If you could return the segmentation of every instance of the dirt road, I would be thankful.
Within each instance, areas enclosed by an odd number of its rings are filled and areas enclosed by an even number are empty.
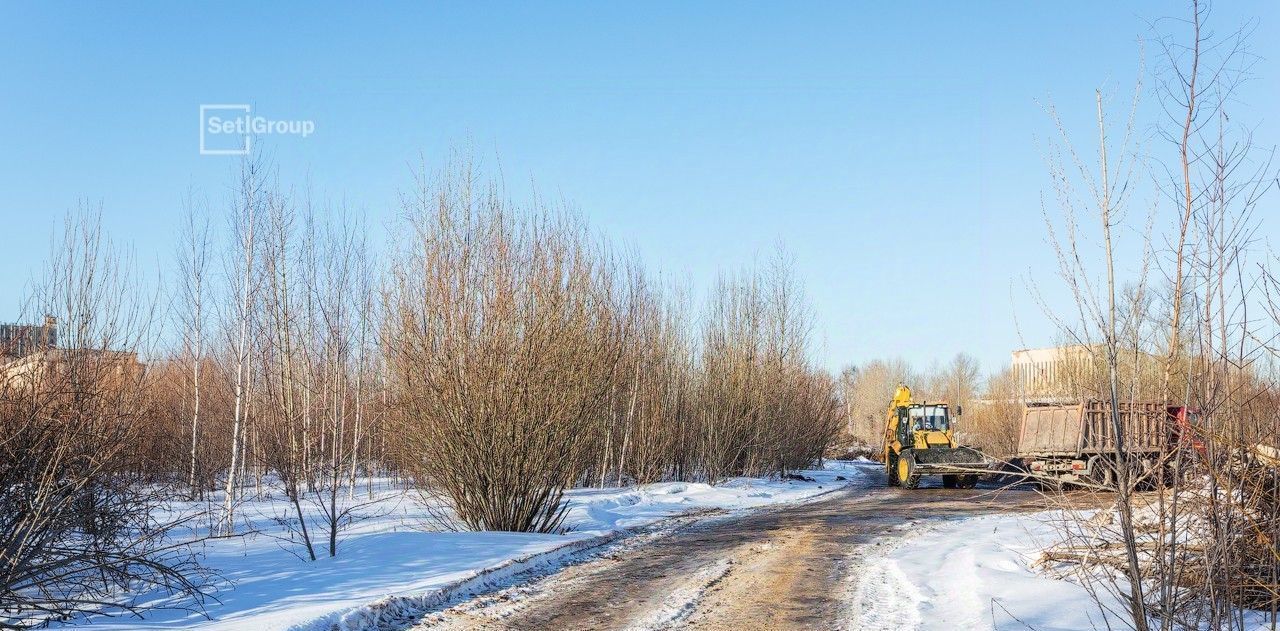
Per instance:
[[[646,543],[624,547],[535,582],[468,602],[424,619],[416,629],[628,629],[681,628],[742,631],[748,629],[831,629],[845,626],[857,617],[849,608],[851,584],[861,556],[878,537],[915,520],[1043,508],[1043,499],[1032,491],[978,489],[969,491],[928,488],[908,491],[880,487],[883,481],[870,477],[863,488],[847,488],[803,504],[707,519]]]

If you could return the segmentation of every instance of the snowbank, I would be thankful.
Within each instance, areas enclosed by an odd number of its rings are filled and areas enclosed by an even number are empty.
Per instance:
[[[881,544],[864,562],[866,571],[860,572],[855,587],[853,619],[863,628],[972,629],[1038,629],[1042,631],[1102,628],[1100,612],[1085,588],[1074,582],[1047,577],[1033,568],[1042,550],[1059,542],[1059,532],[1054,525],[1055,512],[1029,515],[997,515],[946,522],[928,520],[905,526],[895,539]]]
[[[854,581],[850,615],[853,629],[1034,629],[1048,631],[1129,627],[1123,620],[1125,607],[1104,589],[1097,590],[1104,611],[1084,586],[1069,577],[1075,566],[1042,567],[1041,552],[1061,542],[1063,515],[1057,511],[1029,514],[1003,514],[952,521],[923,520],[902,527],[890,538],[883,539],[870,554],[853,562],[863,564]],[[1269,629],[1270,624],[1261,612],[1246,612],[1246,628]],[[1066,578],[1049,575],[1061,570]]]
[[[457,595],[485,589],[533,568],[551,569],[582,551],[661,520],[697,511],[746,509],[813,498],[864,477],[868,464],[831,462],[825,470],[802,472],[815,481],[736,479],[714,486],[692,483],[664,483],[617,489],[580,489],[569,492],[568,534],[552,535],[497,532],[435,532],[423,530],[431,513],[383,480],[375,485],[376,515],[358,522],[342,535],[337,556],[308,563],[297,556],[302,550],[279,521],[290,510],[280,499],[251,502],[238,509],[259,534],[229,539],[211,540],[204,544],[205,563],[223,576],[215,601],[205,607],[209,617],[173,609],[151,612],[144,621],[136,618],[93,619],[92,626],[105,629],[242,629],[247,630],[357,628],[376,626],[376,620],[428,608]]]

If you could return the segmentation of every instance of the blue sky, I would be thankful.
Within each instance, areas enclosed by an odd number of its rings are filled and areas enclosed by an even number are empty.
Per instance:
[[[48,235],[63,214],[83,200],[103,205],[104,223],[115,239],[132,244],[143,267],[165,267],[171,260],[184,194],[190,188],[216,202],[226,195],[235,158],[198,155],[198,106],[209,103],[248,103],[262,117],[315,120],[315,135],[266,143],[286,182],[311,181],[317,193],[367,214],[377,233],[395,217],[396,196],[421,153],[429,164],[442,163],[451,147],[470,147],[491,165],[499,155],[508,182],[527,182],[573,201],[600,231],[638,252],[650,267],[705,289],[719,270],[742,267],[783,241],[792,253],[816,309],[821,362],[832,368],[883,356],[902,356],[922,366],[966,350],[994,369],[1017,347],[1053,344],[1054,330],[1026,294],[1025,278],[1034,279],[1051,302],[1060,300],[1040,211],[1040,195],[1048,186],[1041,141],[1054,133],[1043,104],[1056,103],[1069,126],[1088,137],[1096,86],[1124,102],[1138,73],[1141,36],[1151,36],[1147,21],[1187,9],[1175,3],[869,3],[578,3],[358,5],[226,3],[199,8],[177,3],[4,4],[0,9],[0,212],[7,233],[0,254],[0,321],[15,317],[23,285],[48,253]],[[1235,116],[1256,124],[1258,140],[1270,146],[1280,138],[1273,113],[1280,91],[1280,9],[1275,2],[1221,3],[1211,20],[1223,32],[1255,18],[1254,52],[1261,57]],[[1258,215],[1276,217],[1274,194]]]

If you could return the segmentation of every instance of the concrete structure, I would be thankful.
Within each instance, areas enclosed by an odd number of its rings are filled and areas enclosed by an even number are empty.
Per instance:
[[[0,364],[22,358],[32,354],[56,348],[58,340],[57,333],[56,318],[46,315],[42,324],[38,325],[14,324],[0,324]]]
[[[108,351],[97,349],[47,349],[6,363],[0,367],[0,385],[7,387],[41,387],[59,383],[72,376],[83,382],[116,382],[136,378],[144,367],[134,352]]]
[[[56,319],[47,315],[41,325],[0,324],[0,387],[28,387],[54,383],[73,374],[79,379],[116,380],[136,377],[143,366],[134,352],[76,348],[78,349],[59,348]]]
[[[1074,345],[1013,351],[1011,355],[1011,369],[1021,394],[1025,399],[1045,402],[1054,401],[1060,402],[1081,400],[1087,398],[1105,398],[1107,390],[1107,372],[1105,347],[1099,345]],[[1127,388],[1133,385],[1143,397],[1155,396],[1163,384],[1164,357],[1131,348],[1121,348],[1118,354],[1117,365],[1120,381]],[[1181,376],[1173,374],[1174,384]]]
[[[1032,398],[1061,397],[1070,395],[1072,382],[1079,377],[1092,365],[1095,350],[1085,345],[1070,345],[1054,347],[1016,350],[1011,353],[1011,369],[1015,380],[1023,397]]]

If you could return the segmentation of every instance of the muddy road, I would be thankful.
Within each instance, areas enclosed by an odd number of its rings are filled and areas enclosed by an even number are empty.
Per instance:
[[[415,629],[641,629],[680,628],[742,631],[746,629],[828,629],[863,625],[850,604],[860,557],[885,535],[930,519],[963,517],[987,513],[1044,509],[1044,499],[1032,490],[981,488],[970,490],[924,488],[911,491],[884,487],[881,475],[873,472],[861,483],[800,504],[699,520],[652,541],[626,546],[531,583],[472,600],[423,619]]]

